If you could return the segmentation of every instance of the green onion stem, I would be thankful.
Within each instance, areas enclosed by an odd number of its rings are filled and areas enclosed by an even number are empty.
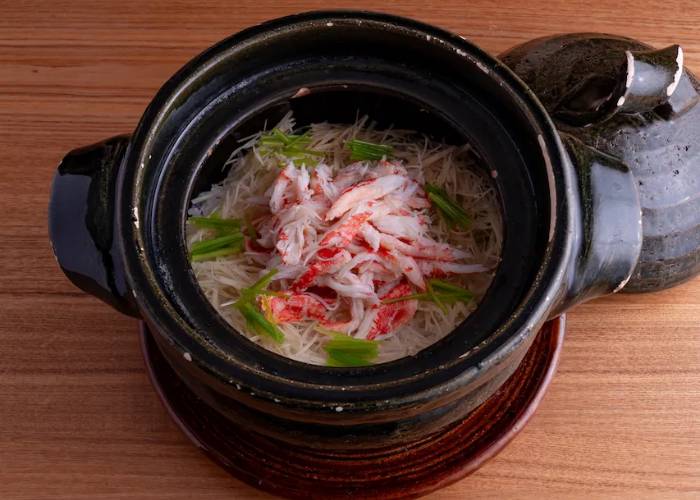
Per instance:
[[[332,338],[324,345],[324,349],[328,355],[327,364],[330,366],[364,366],[369,364],[378,357],[379,349],[379,341],[354,338],[340,333],[334,333]],[[332,330],[325,330],[330,332]]]
[[[315,166],[318,162],[320,157],[325,156],[325,153],[308,148],[308,146],[311,142],[311,138],[308,132],[300,135],[291,134],[287,134],[276,128],[269,133],[261,137],[259,142],[262,155],[279,155],[294,162],[297,167],[303,164],[310,166]]]
[[[410,300],[418,300],[434,302],[443,312],[447,312],[446,304],[453,304],[457,302],[470,302],[473,298],[473,294],[468,290],[441,280],[431,279],[426,284],[426,292],[405,295],[382,300],[382,304],[390,304]]]
[[[463,208],[454,201],[450,199],[444,190],[436,186],[426,183],[424,187],[429,199],[449,226],[453,228],[457,226],[467,229],[470,224],[470,220],[469,216]]]
[[[382,158],[390,156],[393,150],[391,146],[378,144],[360,140],[358,139],[354,139],[347,141],[346,148],[350,150],[350,158],[352,161],[373,160],[381,160]]]
[[[222,219],[216,213],[207,217],[195,216],[189,218],[188,222],[201,229],[206,229],[214,231],[216,237],[196,242],[192,244],[190,251],[191,262],[195,262],[204,261],[224,256],[240,253],[244,250],[244,237],[241,231],[241,221],[237,219]]]
[[[241,221],[237,219],[224,219],[213,216],[206,217],[196,216],[192,216],[187,220],[195,226],[201,229],[210,229],[216,231],[221,237],[227,233],[236,232],[240,230],[241,226]]]
[[[267,336],[279,344],[284,341],[284,334],[277,325],[260,312],[255,302],[258,295],[277,295],[277,292],[265,290],[278,270],[272,269],[249,287],[242,288],[240,298],[232,305],[240,311],[246,321],[247,327],[260,335]]]
[[[230,247],[242,250],[242,245],[244,241],[243,234],[238,233],[210,239],[192,243],[191,252],[192,256],[207,253],[224,248]]]
[[[225,256],[236,254],[241,252],[240,248],[234,247],[226,247],[218,250],[210,251],[211,252],[193,254],[191,257],[191,262],[198,262],[205,261]]]
[[[279,327],[265,317],[254,305],[249,302],[243,302],[234,304],[236,308],[240,311],[246,321],[247,326],[260,335],[269,337],[274,341],[281,344],[284,340],[284,334],[279,328]]]

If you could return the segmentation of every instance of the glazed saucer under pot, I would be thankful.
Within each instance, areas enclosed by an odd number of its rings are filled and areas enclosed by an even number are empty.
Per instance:
[[[250,431],[229,421],[196,396],[176,375],[158,349],[147,327],[141,323],[140,339],[147,372],[158,396],[171,417],[188,439],[234,477],[254,487],[285,498],[308,499],[347,498],[383,499],[411,498],[422,496],[466,477],[496,455],[521,431],[537,409],[556,370],[565,333],[565,319],[563,315],[545,323],[515,373],[491,396],[463,419],[438,432],[417,441],[389,447],[345,452],[334,452],[302,447],[291,448],[282,442]]]

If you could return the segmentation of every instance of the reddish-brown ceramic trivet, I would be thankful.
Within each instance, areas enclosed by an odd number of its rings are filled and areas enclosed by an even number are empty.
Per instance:
[[[364,452],[333,454],[316,450],[296,448],[239,428],[205,405],[180,381],[157,349],[146,327],[141,327],[141,339],[144,357],[149,377],[171,417],[188,437],[233,476],[257,488],[288,498],[363,498],[384,499],[407,498],[421,496],[458,480],[473,472],[502,449],[523,427],[535,411],[555,371],[564,335],[565,321],[563,315],[544,325],[518,369],[497,392],[462,421],[437,435],[402,446]]]

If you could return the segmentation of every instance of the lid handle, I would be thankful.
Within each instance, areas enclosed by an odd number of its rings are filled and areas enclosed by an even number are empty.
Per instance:
[[[574,87],[559,101],[554,110],[554,115],[560,120],[573,125],[585,126],[607,120],[619,113],[633,113],[646,112],[666,103],[677,89],[683,74],[683,51],[679,45],[672,45],[664,49],[641,51],[626,51],[620,56],[624,58],[616,74],[607,74],[593,73]]]
[[[625,85],[620,90],[616,103],[617,111],[629,113],[649,111],[660,105],[665,104],[678,87],[683,73],[683,49],[678,45],[673,45],[663,49],[639,52],[626,51],[626,62],[624,66]]]

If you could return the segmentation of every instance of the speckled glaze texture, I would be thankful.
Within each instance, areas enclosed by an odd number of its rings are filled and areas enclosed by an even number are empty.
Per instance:
[[[585,144],[617,159],[630,168],[636,179],[642,208],[643,244],[640,259],[631,278],[623,290],[633,292],[653,291],[669,287],[695,276],[700,270],[700,110],[697,79],[682,67],[682,51],[677,45],[657,50],[634,40],[610,35],[581,33],[537,39],[512,49],[501,56],[502,60],[518,74],[537,95],[554,119],[559,130],[575,137]]]

